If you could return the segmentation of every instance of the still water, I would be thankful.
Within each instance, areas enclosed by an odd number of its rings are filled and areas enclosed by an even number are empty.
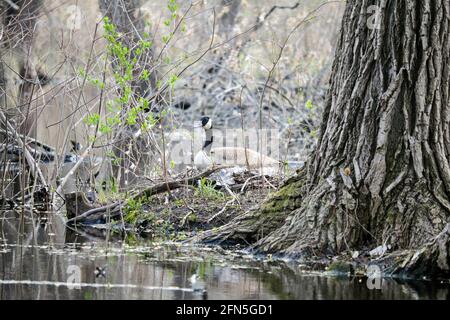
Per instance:
[[[450,299],[450,285],[426,281],[408,281],[383,279],[380,290],[369,290],[364,279],[341,277],[334,277],[302,272],[295,263],[273,261],[248,255],[244,252],[170,244],[158,244],[134,240],[120,241],[112,236],[105,239],[103,230],[97,230],[95,236],[80,230],[76,231],[66,229],[63,220],[57,214],[45,219],[21,218],[17,213],[0,212],[0,299],[162,299]]]

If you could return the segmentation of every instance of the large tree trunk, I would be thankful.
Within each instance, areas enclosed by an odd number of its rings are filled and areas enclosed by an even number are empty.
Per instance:
[[[442,274],[450,274],[450,248],[447,225],[450,211],[450,100],[449,96],[450,64],[450,4],[448,0],[413,0],[359,1],[353,0],[347,2],[335,58],[319,141],[304,173],[292,181],[297,184],[295,193],[291,182],[286,185],[257,212],[249,213],[221,229],[213,236],[207,235],[206,239],[244,238],[264,252],[279,252],[300,256],[312,254],[336,254],[348,249],[352,250],[389,243],[393,249],[428,249],[421,256],[422,270]],[[379,27],[373,25],[372,6],[375,2],[380,12]],[[279,201],[287,193],[290,198],[287,203]],[[280,216],[274,222],[273,217],[278,211]],[[275,208],[276,212],[266,211],[268,207]]]
[[[0,5],[0,106],[2,109],[6,108],[6,82],[5,69],[4,65],[3,58],[5,43],[6,14],[6,2],[1,2]]]

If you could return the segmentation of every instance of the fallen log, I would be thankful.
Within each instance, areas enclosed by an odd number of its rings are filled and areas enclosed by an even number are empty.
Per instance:
[[[0,147],[0,153],[5,152],[6,152],[9,161],[18,162],[23,155],[23,149],[16,145],[11,144],[7,145],[1,142]],[[45,163],[51,162],[55,160],[55,153],[46,151],[39,151],[33,148],[29,147],[28,148],[30,153],[32,154],[33,158]]]
[[[86,197],[83,193],[75,193],[73,194],[66,195],[66,206],[68,214],[68,218],[67,224],[92,224],[100,219],[113,218],[118,216],[122,213],[122,208],[126,205],[129,200],[114,202],[110,204],[102,206],[94,203],[89,203]],[[195,185],[197,181],[208,176],[217,171],[228,167],[230,166],[216,166],[218,167],[213,167],[195,176],[172,181],[163,182],[152,186],[139,192],[129,199],[138,200],[147,197],[166,192],[169,192],[187,185]]]
[[[230,168],[232,166],[215,166],[195,176],[189,178],[185,178],[173,181],[163,182],[159,184],[153,186],[138,193],[134,198],[134,201],[143,197],[149,197],[153,195],[169,191],[174,190],[187,185],[195,185],[199,179],[205,178],[209,176],[213,173],[222,169],[226,168]]]
[[[26,142],[29,143],[33,144],[38,147],[40,147],[44,150],[51,153],[55,153],[55,149],[49,145],[46,144],[34,138],[18,133],[17,132],[18,137],[22,138],[20,139],[25,139]],[[11,133],[6,130],[1,128],[0,129],[0,134],[8,135]]]
[[[0,197],[0,206],[1,210],[13,210],[17,205],[12,199]]]
[[[66,213],[68,218],[71,219],[77,216],[77,212],[85,212],[99,206],[89,201],[86,196],[83,192],[77,192],[73,193],[67,194],[65,195],[66,209]]]

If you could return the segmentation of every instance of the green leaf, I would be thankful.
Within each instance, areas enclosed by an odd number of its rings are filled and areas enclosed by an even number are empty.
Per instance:
[[[169,84],[172,89],[173,89],[177,80],[179,79],[177,75],[176,74],[172,74],[170,78],[169,79]]]
[[[85,69],[82,67],[81,66],[78,70],[78,74],[82,77],[85,77],[86,73]]]
[[[86,125],[87,124],[92,126],[96,126],[99,123],[100,119],[100,115],[97,113],[93,113],[85,118]]]
[[[107,134],[112,132],[112,128],[108,125],[104,123],[102,123],[99,127],[99,131],[103,134]]]
[[[147,69],[144,69],[141,74],[140,77],[140,79],[145,81],[149,79],[150,73]]]

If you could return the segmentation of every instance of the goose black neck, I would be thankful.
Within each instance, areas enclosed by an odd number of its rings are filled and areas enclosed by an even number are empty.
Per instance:
[[[206,136],[204,144],[202,149],[206,152],[210,152],[212,147],[213,139],[212,128],[205,130],[205,132]]]

